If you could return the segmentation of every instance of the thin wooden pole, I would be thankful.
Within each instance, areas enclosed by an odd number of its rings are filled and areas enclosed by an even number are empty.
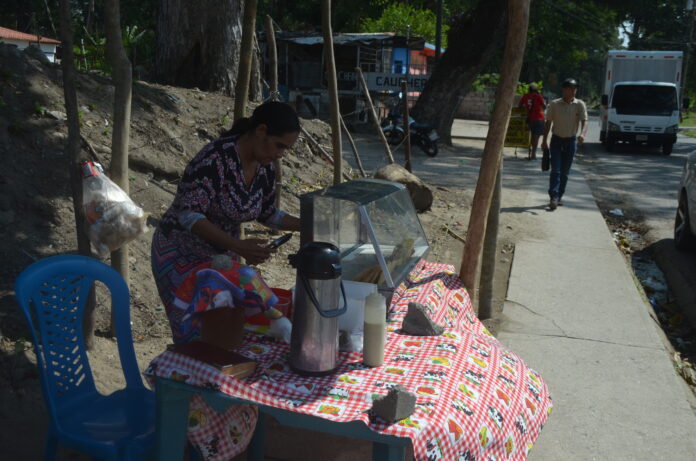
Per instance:
[[[367,177],[361,161],[357,148],[351,135],[346,125],[342,116],[341,117],[341,124],[344,131],[350,144],[355,157],[356,162],[362,177]]]
[[[271,100],[279,100],[278,87],[278,70],[277,66],[278,60],[277,49],[273,24],[273,20],[270,15],[266,15],[265,20],[265,25],[267,41],[267,48],[269,64],[270,78],[270,94]]]
[[[246,116],[246,107],[248,100],[251,71],[253,51],[253,42],[255,30],[255,22],[257,6],[257,0],[245,0],[244,5],[242,29],[242,35],[240,47],[240,55],[237,79],[235,89],[234,114],[235,121]]]
[[[497,242],[502,193],[502,173],[503,165],[501,161],[496,177],[495,186],[490,209],[488,215],[482,255],[480,289],[477,312],[480,320],[490,319],[493,315],[494,282],[497,253]]]
[[[387,140],[382,130],[379,119],[377,116],[370,94],[361,69],[357,67],[355,70],[364,93],[371,117],[376,128],[381,141],[382,141],[388,161],[391,164],[395,163],[392,153]]]
[[[404,147],[405,155],[405,168],[410,172],[412,172],[411,155],[410,129],[409,122],[408,93],[408,88],[407,83],[405,80],[401,82],[401,87],[403,98],[403,122],[405,137],[405,143]]]
[[[270,15],[266,15],[265,20],[265,25],[268,57],[270,78],[270,100],[275,101],[280,99],[278,91],[278,57],[274,30],[273,21]],[[282,164],[280,160],[275,160],[274,163],[276,175],[276,188],[275,205],[278,210],[280,208],[282,191],[279,185],[282,184]]]
[[[334,160],[332,157],[307,130],[303,127],[301,127],[301,131],[307,139],[320,153],[331,165],[334,165]],[[343,177],[348,180],[352,179],[347,173],[343,173]]]
[[[105,0],[104,5],[105,16],[104,23],[105,34],[107,39],[106,44],[107,58],[113,70],[112,75],[114,86],[113,117],[112,150],[110,169],[110,178],[115,183],[127,194],[129,193],[129,145],[131,114],[132,90],[132,66],[123,47],[120,19],[120,0]],[[117,250],[111,253],[111,266],[118,271],[125,281],[129,284],[129,244],[124,244]],[[116,335],[113,310],[112,310],[110,330],[112,337]]]
[[[334,162],[334,184],[338,184],[342,182],[342,150],[340,116],[337,79],[333,45],[333,39],[331,21],[331,0],[322,0],[322,25],[324,44],[324,54],[325,60],[329,94],[329,101],[331,120],[332,141]]]
[[[482,157],[481,167],[472,205],[466,241],[460,269],[460,278],[472,297],[477,297],[476,290],[478,285],[481,254],[496,177],[502,156],[503,144],[522,63],[525,48],[529,16],[529,0],[508,1],[508,31],[501,72],[501,76],[489,129]]]
[[[64,47],[62,60],[64,103],[67,116],[68,136],[66,149],[68,158],[67,167],[69,171],[75,221],[76,236],[79,254],[86,256],[93,256],[87,231],[86,220],[82,205],[83,199],[81,169],[80,164],[89,159],[80,147],[80,127],[76,89],[76,73],[74,65],[72,21],[72,13],[69,0],[59,0],[59,19],[60,39]],[[94,346],[94,335],[96,296],[94,286],[92,286],[88,295],[82,322],[82,332],[88,350],[92,350]]]

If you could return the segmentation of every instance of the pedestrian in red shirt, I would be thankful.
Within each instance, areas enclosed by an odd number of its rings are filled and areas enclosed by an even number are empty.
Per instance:
[[[519,106],[525,108],[527,112],[527,120],[529,129],[531,133],[531,143],[528,155],[528,159],[536,159],[536,152],[539,139],[543,134],[545,123],[545,117],[544,112],[546,105],[543,97],[538,93],[538,85],[535,83],[529,83],[529,91],[520,99]]]

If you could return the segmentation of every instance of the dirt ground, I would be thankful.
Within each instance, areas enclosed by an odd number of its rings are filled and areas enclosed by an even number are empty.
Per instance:
[[[28,330],[16,304],[12,285],[18,273],[33,262],[48,256],[75,251],[74,218],[64,149],[67,138],[60,69],[0,44],[0,159],[5,167],[0,170],[0,312],[0,425],[0,450],[3,459],[32,460],[41,458],[47,421]],[[130,149],[130,196],[149,214],[148,225],[152,228],[171,202],[184,167],[197,151],[231,124],[233,100],[227,96],[136,81],[134,87]],[[482,145],[480,141],[469,141],[442,148],[436,160],[415,153],[414,165],[436,192],[432,209],[419,215],[431,245],[430,259],[459,266]],[[137,238],[130,246],[131,295],[133,336],[139,364],[142,369],[170,343],[170,333],[150,270],[150,232]],[[113,87],[107,77],[91,73],[78,76],[78,104],[80,108],[81,132],[109,171]],[[300,194],[330,185],[332,167],[301,138],[283,160],[282,208],[298,215]],[[109,307],[103,294],[97,307],[96,344],[89,357],[99,390],[108,393],[123,385],[114,341],[108,337]],[[511,214],[502,219],[495,292],[497,310],[502,306],[516,239],[521,235],[525,218]],[[294,284],[294,272],[287,263],[287,256],[298,249],[298,238],[293,239],[259,269],[271,286],[287,288]],[[320,120],[303,120],[303,125],[330,151],[329,126]],[[374,139],[359,134],[371,172],[383,163]],[[248,225],[249,234],[271,236],[259,225]],[[59,459],[83,459],[64,449]],[[442,172],[457,165],[461,174],[448,176]],[[356,175],[347,162],[344,170]]]

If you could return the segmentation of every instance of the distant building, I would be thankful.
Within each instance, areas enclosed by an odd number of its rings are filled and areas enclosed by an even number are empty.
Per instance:
[[[25,33],[2,27],[0,27],[0,42],[7,44],[16,46],[20,51],[31,45],[37,46],[46,56],[50,62],[55,62],[56,48],[61,42],[57,40],[49,38]]]
[[[412,102],[421,91],[430,74],[434,57],[434,47],[426,45],[422,38],[400,36],[393,33],[340,33],[333,36],[339,95],[339,102],[342,114],[354,120],[362,113],[361,120],[365,120],[362,92],[356,78],[355,67],[361,68],[380,115],[384,115],[388,101],[400,92],[400,81],[405,79],[408,68],[409,98]],[[328,94],[323,49],[323,36],[318,33],[281,32],[276,34],[278,45],[278,60],[279,90],[283,99],[295,104],[303,116],[328,115]]]

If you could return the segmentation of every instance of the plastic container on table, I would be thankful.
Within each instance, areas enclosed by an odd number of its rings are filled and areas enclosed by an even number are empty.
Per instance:
[[[339,330],[351,333],[358,331],[362,331],[364,321],[365,299],[372,293],[377,292],[377,285],[375,284],[344,280],[343,283],[345,291],[347,304],[347,309],[346,313],[339,317]]]

